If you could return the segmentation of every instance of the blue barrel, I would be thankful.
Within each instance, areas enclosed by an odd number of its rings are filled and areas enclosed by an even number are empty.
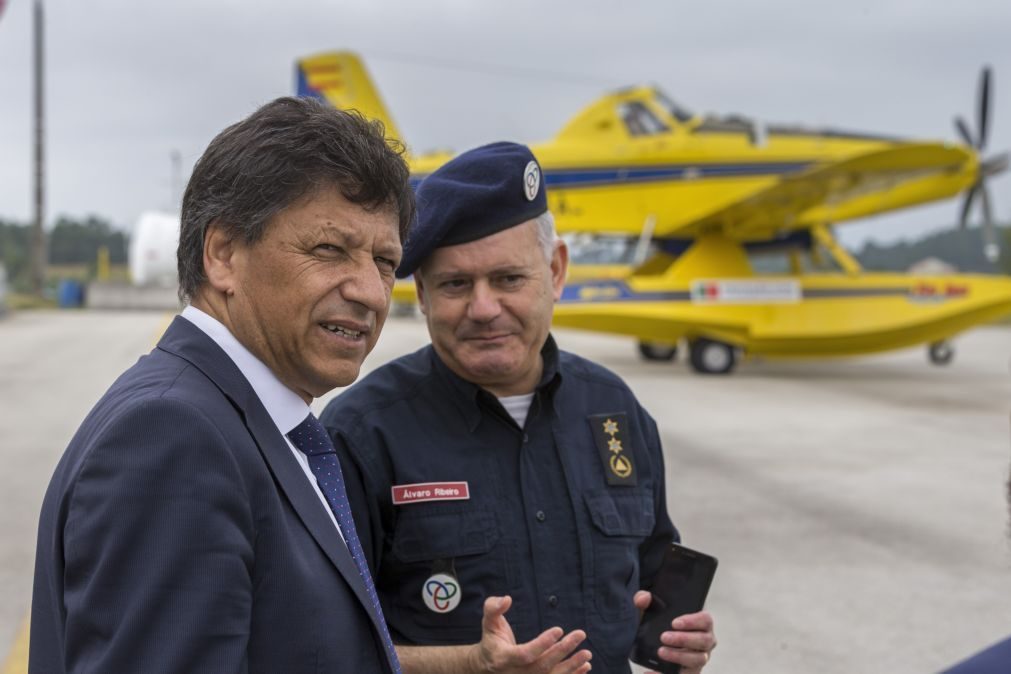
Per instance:
[[[77,308],[82,306],[83,302],[83,285],[77,281],[64,279],[59,282],[57,297],[59,307],[64,308]]]

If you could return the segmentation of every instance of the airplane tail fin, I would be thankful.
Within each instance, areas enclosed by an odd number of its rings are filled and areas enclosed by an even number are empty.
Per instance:
[[[357,55],[351,52],[342,51],[324,53],[300,59],[296,64],[297,96],[320,98],[340,109],[356,109],[368,118],[381,121],[385,127],[386,136],[403,142],[403,138],[388,112],[366,69]]]

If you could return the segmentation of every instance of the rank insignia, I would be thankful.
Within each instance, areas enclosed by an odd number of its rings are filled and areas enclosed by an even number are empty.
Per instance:
[[[612,486],[636,486],[637,480],[632,447],[628,444],[628,423],[626,414],[622,412],[612,414],[592,415],[587,418],[601,459],[608,484]]]

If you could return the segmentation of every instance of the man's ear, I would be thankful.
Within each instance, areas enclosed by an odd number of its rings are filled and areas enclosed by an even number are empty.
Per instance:
[[[567,271],[569,258],[567,246],[564,240],[560,239],[556,239],[550,265],[554,295],[554,299],[556,302],[560,300],[567,276]]]
[[[222,294],[231,295],[235,293],[236,278],[235,259],[237,247],[234,241],[217,222],[212,222],[205,233],[203,251],[203,262],[205,274],[211,287]]]
[[[417,298],[422,314],[427,316],[427,306],[424,285],[420,274],[418,270],[416,270],[413,276],[415,284]]]

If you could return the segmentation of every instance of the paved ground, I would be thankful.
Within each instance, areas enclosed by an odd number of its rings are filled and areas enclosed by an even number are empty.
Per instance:
[[[561,345],[593,358],[624,375],[659,422],[667,454],[670,510],[687,543],[720,557],[720,567],[709,605],[717,617],[720,643],[707,674],[877,672],[895,674],[932,672],[1011,632],[1011,555],[1004,484],[1008,472],[1011,328],[986,328],[959,339],[957,361],[945,370],[930,367],[919,350],[871,358],[800,363],[744,363],[732,378],[707,378],[691,375],[684,366],[643,364],[628,340],[566,332],[558,334]],[[19,630],[28,607],[37,510],[52,467],[86,411],[119,372],[149,348],[166,322],[163,313],[21,313],[0,321],[0,635],[0,662]],[[426,342],[423,324],[406,319],[393,320],[367,367]]]

